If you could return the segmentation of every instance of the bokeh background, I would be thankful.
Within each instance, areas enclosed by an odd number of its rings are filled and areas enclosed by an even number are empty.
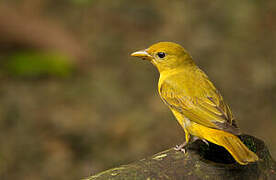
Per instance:
[[[184,134],[171,113],[158,97],[157,90],[158,73],[150,63],[128,56],[131,52],[145,48],[158,41],[172,41],[182,44],[192,55],[200,67],[205,70],[232,108],[242,130],[264,140],[268,146],[272,155],[276,158],[276,83],[275,79],[276,71],[276,1],[246,0],[219,1],[189,0],[176,0],[172,1],[158,0],[115,0],[1,0],[0,7],[0,179],[21,179],[25,180],[46,179],[79,179],[115,166],[126,164],[169,148],[184,141]]]

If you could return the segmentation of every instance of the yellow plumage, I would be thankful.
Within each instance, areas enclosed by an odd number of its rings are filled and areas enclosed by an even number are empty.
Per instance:
[[[169,42],[161,42],[151,46],[148,49],[132,53],[132,56],[139,57],[150,61],[158,70],[160,74],[158,89],[160,96],[164,103],[169,106],[179,123],[184,129],[186,138],[186,142],[177,149],[183,148],[189,142],[199,138],[213,143],[222,146],[230,152],[230,153],[238,163],[244,165],[258,160],[258,156],[247,148],[236,135],[240,134],[239,128],[238,128],[228,105],[224,102],[222,97],[211,81],[210,81],[205,73],[197,67],[191,57],[184,48],[177,44]]]

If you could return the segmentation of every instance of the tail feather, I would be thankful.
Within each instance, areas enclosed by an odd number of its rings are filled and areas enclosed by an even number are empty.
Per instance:
[[[220,145],[227,149],[229,152],[237,162],[243,165],[245,165],[251,162],[254,162],[258,160],[259,159],[257,155],[246,147],[245,145],[238,137],[231,134],[230,135],[223,136],[221,137],[221,141]]]
[[[255,153],[248,149],[242,141],[236,136],[226,132],[222,131],[215,136],[208,140],[216,144],[224,147],[233,157],[239,164],[244,165],[249,164],[247,163],[258,161],[259,158],[258,157]]]
[[[193,125],[188,126],[188,131],[193,135],[202,139],[204,139],[208,141],[223,147],[227,150],[238,163],[242,165],[245,165],[249,163],[254,162],[259,160],[258,156],[253,152],[246,147],[245,145],[237,136],[225,131],[217,129],[215,129],[203,126],[196,123],[191,124]]]

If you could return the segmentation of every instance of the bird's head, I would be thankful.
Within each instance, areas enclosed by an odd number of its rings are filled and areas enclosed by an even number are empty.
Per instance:
[[[160,42],[153,45],[146,49],[132,53],[131,56],[142,58],[142,59],[150,61],[152,64],[156,66],[159,71],[160,72],[177,68],[182,67],[183,67],[189,64],[193,64],[193,61],[191,57],[183,47],[175,43],[169,42]]]

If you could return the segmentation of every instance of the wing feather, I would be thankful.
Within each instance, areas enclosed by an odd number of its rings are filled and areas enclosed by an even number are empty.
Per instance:
[[[234,134],[239,134],[239,130],[234,122],[232,114],[230,109],[227,104],[225,104],[219,92],[215,88],[209,80],[206,80],[210,82],[208,82],[197,88],[196,92],[191,93],[191,91],[182,86],[180,87],[171,83],[174,81],[165,81],[160,85],[159,92],[162,99],[170,108],[177,111],[182,114],[187,118],[192,121],[205,126],[212,128],[221,129],[230,132]],[[202,88],[202,86],[207,86],[209,87]],[[205,89],[209,89],[207,93]]]

